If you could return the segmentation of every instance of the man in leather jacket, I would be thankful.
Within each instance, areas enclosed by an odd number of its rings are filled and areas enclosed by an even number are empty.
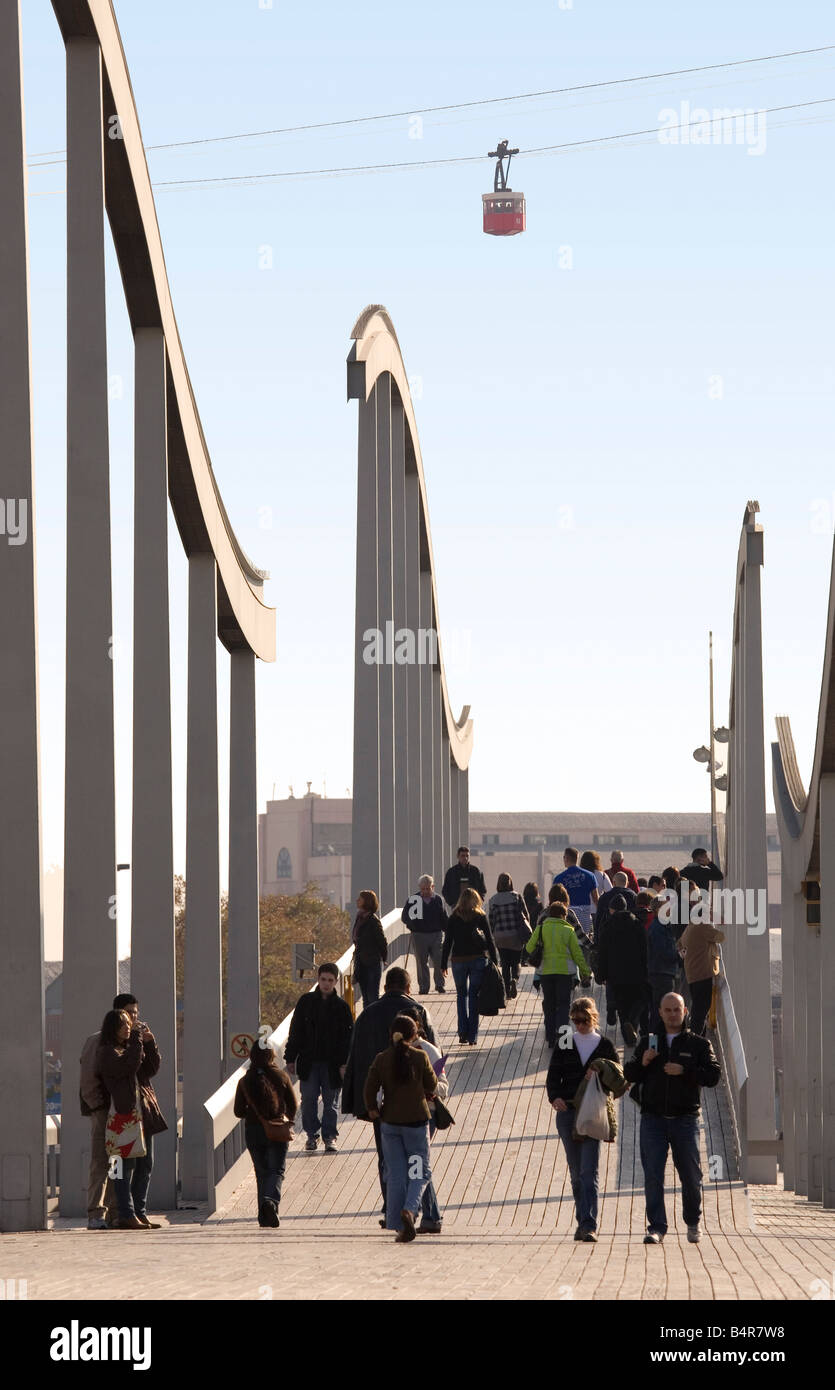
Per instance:
[[[687,1012],[682,996],[668,992],[660,1002],[662,1029],[651,1048],[649,1035],[640,1037],[633,1057],[623,1069],[627,1080],[641,1086],[640,1152],[644,1174],[648,1230],[643,1243],[659,1244],[668,1230],[664,1197],[664,1176],[669,1149],[681,1182],[683,1214],[689,1243],[700,1241],[702,1171],[699,1154],[700,1087],[716,1087],[722,1073],[709,1040],[695,1034],[686,1026]]]

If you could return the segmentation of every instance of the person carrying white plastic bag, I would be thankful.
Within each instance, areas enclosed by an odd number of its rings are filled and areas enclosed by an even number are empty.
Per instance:
[[[585,1088],[575,1120],[574,1133],[579,1137],[588,1138],[609,1143],[610,1124],[606,1093],[603,1088],[598,1072],[594,1070],[586,1081]]]
[[[571,1180],[577,1220],[575,1240],[594,1243],[597,1239],[599,1139],[575,1134],[575,1123],[583,1095],[598,1080],[597,1073],[603,1071],[603,1087],[611,1086],[619,1095],[626,1086],[613,1044],[600,1034],[598,1011],[593,999],[582,995],[572,1002],[570,1012],[571,1031],[562,1029],[553,1051],[546,1082],[549,1101],[556,1112],[557,1131],[565,1149]],[[614,1122],[614,1105],[609,1113],[608,1101],[604,1101],[608,1119],[603,1141],[610,1139]]]

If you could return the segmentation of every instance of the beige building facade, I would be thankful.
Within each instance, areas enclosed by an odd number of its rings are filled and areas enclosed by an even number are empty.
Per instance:
[[[468,837],[472,860],[482,868],[489,892],[494,892],[498,873],[509,872],[519,892],[528,881],[535,881],[542,891],[563,868],[563,850],[568,846],[598,852],[603,870],[608,870],[612,850],[622,849],[626,863],[639,876],[649,876],[671,865],[680,869],[689,861],[692,849],[711,845],[708,813],[588,812],[470,812]],[[261,895],[299,893],[308,881],[315,882],[324,899],[350,907],[352,814],[352,798],[327,798],[309,790],[304,796],[268,802],[266,813],[259,816]],[[767,816],[769,928],[780,926],[780,854],[775,815]],[[433,874],[439,888],[448,865],[426,864],[422,870]]]

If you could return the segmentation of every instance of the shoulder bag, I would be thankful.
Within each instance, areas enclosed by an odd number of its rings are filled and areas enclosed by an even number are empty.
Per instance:
[[[265,1118],[259,1111],[253,1101],[245,1085],[244,1092],[249,1106],[260,1121],[268,1140],[272,1142],[285,1143],[291,1142],[295,1138],[294,1122],[282,1114],[275,1118]]]
[[[135,1086],[135,1105],[129,1112],[122,1113],[116,1112],[109,1115],[106,1123],[105,1136],[105,1150],[109,1157],[117,1156],[124,1160],[144,1157],[147,1153],[143,1128],[141,1103],[138,1082]]]
[[[432,1103],[434,1106],[434,1123],[437,1130],[445,1130],[455,1123],[454,1119],[450,1111],[444,1103],[436,1096],[432,1096]]]

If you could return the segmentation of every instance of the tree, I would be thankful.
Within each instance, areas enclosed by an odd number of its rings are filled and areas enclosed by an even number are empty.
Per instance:
[[[292,978],[292,948],[295,943],[315,942],[317,962],[338,960],[350,944],[350,920],[347,912],[321,898],[315,883],[308,883],[302,892],[294,895],[271,895],[260,900],[260,985],[261,1021],[274,1029],[292,1009],[307,985]],[[186,883],[182,876],[176,875],[174,886],[176,973],[178,1002],[183,999],[186,917]],[[224,894],[221,901],[221,943],[224,998],[227,972],[228,896]],[[181,1036],[183,1012],[178,1007],[178,1036]]]

